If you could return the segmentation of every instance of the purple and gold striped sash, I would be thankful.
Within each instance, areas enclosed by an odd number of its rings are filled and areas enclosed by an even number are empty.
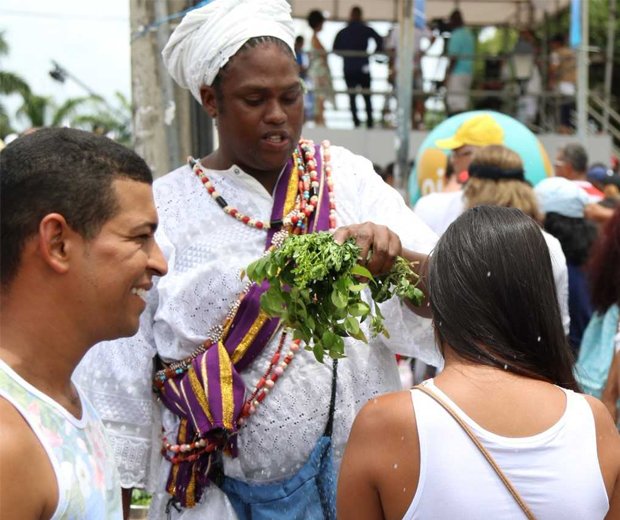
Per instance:
[[[240,302],[238,309],[217,343],[213,343],[206,351],[195,357],[187,371],[159,385],[159,397],[166,407],[181,418],[177,440],[177,445],[187,445],[199,439],[206,439],[212,446],[194,459],[173,463],[168,480],[167,489],[184,507],[192,507],[200,498],[205,487],[208,483],[212,460],[213,444],[233,456],[237,456],[236,439],[237,425],[244,403],[246,388],[240,374],[261,352],[279,327],[279,319],[268,317],[260,308],[260,297],[269,287],[266,281],[261,285],[253,284]],[[280,221],[294,208],[299,187],[299,175],[292,157],[276,183],[271,221]],[[329,200],[319,145],[314,145],[319,179],[319,200],[306,228],[307,233],[329,229]],[[278,230],[271,226],[266,239],[266,250],[271,246],[273,235]]]

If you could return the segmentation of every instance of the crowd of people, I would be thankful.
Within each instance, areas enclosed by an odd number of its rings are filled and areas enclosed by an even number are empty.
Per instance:
[[[620,390],[620,277],[620,199],[613,196],[616,174],[589,167],[581,145],[569,144],[558,152],[555,176],[532,188],[525,178],[523,158],[503,144],[503,130],[486,116],[475,116],[436,146],[450,151],[451,182],[427,209],[423,197],[413,211],[364,157],[324,140],[317,144],[302,137],[305,94],[299,70],[311,77],[313,66],[302,61],[287,0],[216,0],[187,13],[162,51],[163,62],[176,83],[187,90],[216,123],[218,146],[211,154],[195,158],[153,182],[149,168],[137,154],[104,137],[74,129],[48,128],[17,139],[0,152],[1,233],[0,426],[0,508],[7,519],[54,518],[127,519],[133,488],[150,492],[149,519],[172,519],[475,518],[611,518],[620,514],[620,438],[612,416]],[[267,286],[249,283],[240,273],[287,235],[331,231],[337,244],[352,240],[360,247],[360,262],[372,276],[386,274],[401,256],[417,270],[425,297],[420,305],[395,295],[379,306],[390,336],[373,336],[368,322],[360,323],[360,334],[344,338],[345,357],[320,364],[294,333],[262,310],[260,302]],[[437,376],[402,392],[396,353],[437,368]],[[358,12],[341,39],[343,51],[352,33],[371,38]],[[350,84],[364,82],[363,62],[356,62]],[[311,24],[316,36],[325,20],[316,14]],[[325,58],[325,49],[312,39],[316,56]]]
[[[444,20],[433,20],[429,25],[421,15],[414,18],[414,43],[412,128],[423,129],[427,98],[432,95],[443,100],[445,113],[450,116],[475,108],[512,112],[517,119],[534,130],[548,126],[560,134],[571,134],[575,132],[576,106],[577,60],[575,50],[568,45],[566,35],[562,33],[553,34],[546,43],[547,54],[543,56],[543,46],[540,39],[529,26],[519,29],[515,42],[496,56],[480,55],[476,29],[467,26],[461,10],[456,9]],[[351,9],[348,25],[337,34],[330,49],[317,36],[317,28],[327,21],[322,11],[314,10],[309,13],[307,21],[313,33],[310,46],[301,49],[315,69],[313,74],[306,77],[308,89],[319,94],[319,100],[307,120],[321,126],[326,124],[323,114],[325,101],[330,102],[332,109],[336,109],[332,73],[327,60],[329,52],[343,57],[343,74],[348,95],[353,124],[356,128],[364,123],[369,129],[374,126],[369,55],[379,62],[388,64],[387,80],[389,89],[396,91],[399,45],[399,28],[398,23],[382,36],[363,20],[363,13],[358,5]],[[422,60],[427,55],[436,62],[434,76],[423,81]],[[360,119],[357,112],[356,96],[362,94],[366,112],[366,121]],[[382,117],[385,125],[391,97],[388,93],[385,98]],[[513,107],[509,100],[503,98],[498,91],[510,91],[516,100]],[[474,85],[475,65],[478,60],[482,64]],[[472,97],[472,88],[486,92]],[[438,38],[445,42],[439,46],[433,45]]]
[[[362,8],[355,6],[351,9],[348,24],[338,32],[333,43],[332,51],[343,58],[343,74],[347,89],[352,120],[355,127],[362,125],[358,114],[356,101],[359,92],[364,100],[366,116],[365,123],[368,128],[375,126],[371,96],[371,79],[369,59],[369,51],[381,53],[384,45],[383,38],[372,28],[364,22]],[[332,76],[327,59],[327,51],[318,36],[326,20],[322,10],[313,10],[308,14],[307,21],[313,32],[308,53],[309,64],[306,85],[313,94],[314,111],[309,119],[319,126],[325,126],[324,104],[327,100],[332,107],[336,107]],[[374,40],[374,48],[368,45]]]
[[[417,201],[413,211],[438,234],[443,234],[453,221],[467,209],[482,205],[493,205],[518,208],[539,223],[550,252],[564,326],[577,362],[576,374],[584,389],[595,388],[591,393],[599,398],[606,383],[613,350],[607,350],[603,364],[599,359],[591,363],[592,350],[598,353],[602,341],[598,336],[601,316],[594,313],[597,289],[594,281],[601,275],[602,263],[593,261],[596,244],[606,236],[602,230],[607,222],[620,210],[620,195],[616,187],[620,184],[620,172],[599,163],[588,166],[588,153],[580,143],[569,143],[559,148],[554,163],[554,176],[541,181],[533,188],[524,175],[523,161],[517,154],[502,145],[504,137],[502,128],[487,114],[470,116],[457,130],[453,136],[436,141],[436,146],[450,151],[449,174],[443,191],[426,195]],[[612,319],[611,329],[620,341],[620,324]],[[594,329],[586,335],[588,327]],[[599,310],[607,311],[609,306]]]

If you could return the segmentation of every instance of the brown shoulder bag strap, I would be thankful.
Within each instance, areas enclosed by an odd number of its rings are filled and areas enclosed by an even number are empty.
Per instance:
[[[533,514],[525,503],[518,492],[513,486],[487,450],[481,443],[469,427],[443,399],[427,387],[422,385],[417,385],[413,388],[421,391],[433,399],[447,411],[461,427],[470,438],[497,474],[529,520],[536,520]]]

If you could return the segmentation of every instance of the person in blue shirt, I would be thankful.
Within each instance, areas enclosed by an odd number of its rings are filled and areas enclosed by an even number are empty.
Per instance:
[[[360,121],[357,114],[356,101],[357,93],[351,91],[359,87],[364,89],[363,97],[365,104],[367,117],[366,121],[368,129],[374,126],[371,98],[369,91],[371,84],[371,78],[369,68],[369,60],[367,56],[343,56],[345,82],[349,91],[350,107],[355,127],[360,127]],[[383,39],[376,31],[363,22],[362,11],[359,6],[354,6],[351,10],[348,25],[338,33],[334,41],[333,50],[337,52],[355,51],[359,53],[367,53],[369,41],[375,40],[377,53],[383,50]]]
[[[468,110],[469,92],[472,82],[475,47],[475,40],[472,31],[464,25],[464,21],[460,10],[456,9],[451,13],[449,22],[452,29],[452,33],[448,45],[447,54],[450,60],[446,73],[445,80],[447,91],[446,101],[448,114],[452,115]]]

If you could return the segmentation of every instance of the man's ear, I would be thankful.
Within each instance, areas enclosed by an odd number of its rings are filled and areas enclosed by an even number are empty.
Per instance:
[[[52,213],[45,216],[41,221],[39,225],[38,247],[40,256],[49,267],[60,274],[66,273],[69,268],[71,254],[73,253],[76,238],[81,238],[68,224],[63,216],[57,213]]]
[[[210,86],[203,85],[200,90],[201,98],[203,107],[207,113],[211,118],[216,118],[218,113],[217,106],[216,92],[214,87]]]

